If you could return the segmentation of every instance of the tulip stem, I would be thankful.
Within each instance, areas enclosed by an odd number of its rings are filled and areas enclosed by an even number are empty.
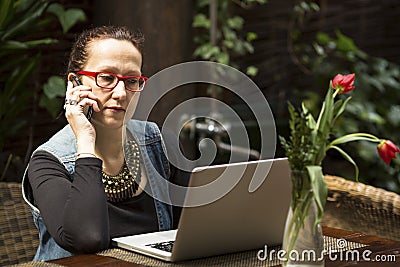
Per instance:
[[[325,151],[329,150],[331,147],[340,144],[347,143],[353,141],[366,141],[378,143],[381,142],[381,139],[371,134],[365,133],[353,133],[338,138],[334,140],[327,146]]]

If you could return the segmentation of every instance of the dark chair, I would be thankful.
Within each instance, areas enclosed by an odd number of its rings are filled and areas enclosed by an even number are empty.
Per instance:
[[[32,215],[27,204],[23,201],[20,183],[0,182],[0,266],[15,264],[32,261],[38,245],[39,241],[38,231],[35,226],[33,220]]]
[[[356,182],[350,181],[340,177],[326,175],[325,178],[328,188],[328,196],[323,217],[322,224],[329,226],[373,235],[395,240],[400,240],[400,195],[382,189]]]

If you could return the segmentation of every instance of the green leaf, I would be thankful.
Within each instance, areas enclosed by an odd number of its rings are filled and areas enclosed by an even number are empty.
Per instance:
[[[208,51],[210,51],[213,47],[210,43],[206,43],[202,45],[197,47],[194,52],[193,55],[196,57],[200,57],[204,59],[209,59],[204,57],[204,54],[208,53]]]
[[[209,0],[199,0],[197,1],[196,2],[196,3],[199,8],[203,8],[204,7],[209,6],[210,3]]]
[[[257,34],[253,32],[248,32],[246,38],[246,39],[248,42],[252,42],[252,41],[257,39]]]
[[[229,62],[229,54],[225,52],[220,52],[222,53],[216,53],[215,56],[215,61],[222,64],[228,64]]]
[[[317,42],[320,44],[325,45],[329,43],[329,42],[333,42],[333,40],[328,34],[321,32],[319,32],[316,37]]]
[[[86,20],[86,18],[85,14],[82,10],[78,9],[68,9],[64,14],[64,15],[60,20],[63,30],[64,33],[69,31],[69,29],[73,27],[76,23],[81,22]]]
[[[16,35],[16,34],[25,32],[25,31],[29,30],[32,25],[43,13],[47,7],[48,3],[48,1],[44,0],[37,0],[35,3],[21,20],[14,26],[7,30],[7,31],[1,38],[2,41],[4,41],[11,38]]]
[[[64,33],[65,33],[77,23],[80,21],[85,21],[86,19],[85,13],[80,9],[71,8],[71,9],[64,10],[63,6],[62,5],[57,3],[54,3],[49,6],[48,11],[49,12],[55,14],[58,18],[61,25]]]
[[[1,1],[0,2],[0,31],[2,31],[5,27],[5,26],[11,17],[13,17],[14,12],[13,9],[13,2],[15,1],[9,0],[3,0]]]
[[[314,144],[311,139],[311,130],[307,124],[306,114],[297,111],[289,101],[288,103],[288,109],[290,117],[289,123],[290,133],[289,141],[287,143],[282,137],[281,141],[285,141],[282,144],[285,151],[285,155],[288,157],[291,169],[294,170],[305,170],[306,166],[311,165],[311,160],[315,154]]]
[[[326,130],[324,131],[330,130],[325,126],[330,124],[332,116],[333,95],[333,91],[330,86],[328,90],[317,120],[316,126],[314,130],[315,130],[315,134],[322,129]]]
[[[30,48],[29,47],[26,43],[12,40],[11,40],[10,41],[6,41],[1,43],[0,45],[0,49],[4,52],[4,50],[18,50]]]
[[[335,118],[333,119],[337,119],[345,110],[348,103],[351,99],[351,97],[347,97],[345,101],[340,100],[335,103],[334,108],[334,114]]]
[[[244,55],[246,52],[245,48],[244,43],[242,40],[236,39],[238,40],[233,40],[235,44],[233,48],[232,47],[232,51],[238,54],[239,55]]]
[[[246,52],[253,53],[254,53],[254,47],[248,42],[244,42],[243,44],[244,48],[248,51]]]
[[[365,141],[376,142],[380,142],[380,139],[376,137],[373,135],[365,133],[352,133],[354,134],[350,134],[337,138],[330,143],[327,148],[328,150],[330,146],[335,146],[341,144],[350,142],[355,141]]]
[[[287,251],[292,251],[294,244],[297,239],[300,229],[303,228],[304,222],[312,203],[314,193],[310,190],[302,191],[300,195],[296,199],[292,199],[291,207],[293,212],[291,220],[289,222],[287,229],[288,233],[290,233],[292,237],[288,244]],[[317,223],[317,217],[316,220]]]
[[[240,16],[236,16],[232,18],[229,18],[226,22],[229,28],[233,29],[238,30],[242,29],[244,21],[243,18],[239,17]]]
[[[336,34],[338,38],[336,42],[337,46],[337,49],[341,51],[348,52],[357,51],[358,49],[353,40],[350,38],[344,35],[338,30],[337,29]]]
[[[209,50],[205,52],[207,53],[203,54],[203,55],[205,59],[209,59],[218,55],[219,53],[220,55],[220,48],[215,46],[214,46]]]
[[[25,44],[27,44],[30,48],[40,45],[46,45],[53,44],[58,42],[58,40],[51,38],[43,38],[45,39],[34,40],[25,42]]]
[[[307,170],[310,177],[311,185],[311,187],[314,193],[314,198],[316,202],[318,208],[318,212],[316,218],[316,220],[314,226],[316,226],[320,221],[322,219],[324,207],[326,202],[327,194],[328,192],[327,187],[322,170],[322,166],[307,166]]]
[[[315,127],[312,132],[312,142],[317,149],[317,151],[312,161],[314,165],[319,165],[325,156],[325,148],[329,133],[330,133],[333,119],[333,106],[335,94],[336,91],[332,90],[331,83],[330,85],[324,101],[319,115]]]
[[[35,47],[39,45],[50,44],[54,43],[57,41],[54,39],[50,38],[46,38],[44,39],[36,40],[24,42],[21,42],[12,40],[0,43],[0,56],[2,56],[7,53],[8,53],[12,50],[21,50],[30,49]]]
[[[313,46],[315,50],[319,57],[320,56],[327,56],[327,54],[325,52],[324,47],[316,43],[312,43],[314,44],[311,46]]]
[[[304,102],[302,102],[302,110],[303,114],[307,115],[306,116],[307,122],[307,124],[310,129],[314,129],[316,126],[316,122],[314,118],[307,108]]]
[[[227,48],[232,49],[234,46],[234,42],[231,40],[223,40],[223,43]]]
[[[40,56],[41,55],[36,55],[22,67],[13,71],[6,83],[7,92],[6,99],[10,99],[15,92],[15,91],[20,90],[26,90],[26,88],[21,88],[22,86],[28,78],[32,73],[32,72],[35,68],[39,60]]]
[[[54,3],[52,4],[48,7],[47,12],[55,14],[59,19],[63,14],[64,12],[64,9],[62,5],[58,3]]]
[[[258,68],[254,66],[248,66],[246,70],[246,74],[253,77],[257,75],[258,71]]]
[[[65,95],[66,87],[65,82],[63,78],[59,76],[51,76],[45,84],[44,83],[43,89],[44,93],[50,100],[55,98],[58,97],[64,97]]]
[[[52,117],[52,118],[56,118],[62,108],[62,105],[63,103],[61,99],[49,99],[47,96],[43,95],[40,100],[39,105],[41,107],[45,109],[49,112]]]
[[[225,39],[234,41],[235,42],[239,41],[238,40],[238,38],[236,32],[227,27],[223,27],[222,31],[225,38]]]
[[[340,148],[336,146],[330,146],[330,148],[337,150],[344,158],[354,166],[355,170],[355,179],[358,183],[359,171],[358,167],[357,165],[353,159],[352,159],[350,155],[348,155],[345,151]]]
[[[39,1],[33,0],[16,0],[14,4],[15,13],[23,14],[28,13],[30,13],[28,12],[33,9],[31,8]],[[45,0],[48,2],[49,2],[49,0]]]
[[[318,12],[320,9],[319,5],[317,4],[318,3],[312,2],[310,3],[310,7],[313,11]]]
[[[199,14],[195,15],[192,25],[193,27],[209,29],[210,27],[210,20],[203,14]]]

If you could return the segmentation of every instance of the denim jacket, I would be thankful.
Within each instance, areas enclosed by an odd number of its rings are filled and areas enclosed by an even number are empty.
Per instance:
[[[128,133],[135,139],[140,149],[144,167],[153,196],[158,220],[159,231],[172,229],[172,207],[160,201],[161,200],[168,203],[169,196],[165,186],[170,174],[169,164],[166,157],[164,144],[159,130],[156,124],[149,122],[130,120],[127,124]],[[74,254],[59,246],[47,230],[39,210],[34,204],[33,194],[27,176],[27,168],[23,178],[23,197],[29,206],[33,215],[34,222],[39,231],[39,246],[34,259],[43,261],[71,256]],[[56,157],[64,166],[71,175],[74,174],[75,162],[77,155],[75,137],[70,126],[68,124],[45,143],[38,147],[35,151],[45,151],[50,153]]]

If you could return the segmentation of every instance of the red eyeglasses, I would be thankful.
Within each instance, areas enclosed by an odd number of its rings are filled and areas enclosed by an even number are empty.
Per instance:
[[[96,78],[95,79],[96,85],[102,88],[111,90],[115,88],[119,82],[119,81],[123,81],[125,86],[126,90],[133,92],[139,92],[143,90],[146,82],[149,78],[142,76],[119,76],[113,73],[105,72],[78,71],[77,74]]]

